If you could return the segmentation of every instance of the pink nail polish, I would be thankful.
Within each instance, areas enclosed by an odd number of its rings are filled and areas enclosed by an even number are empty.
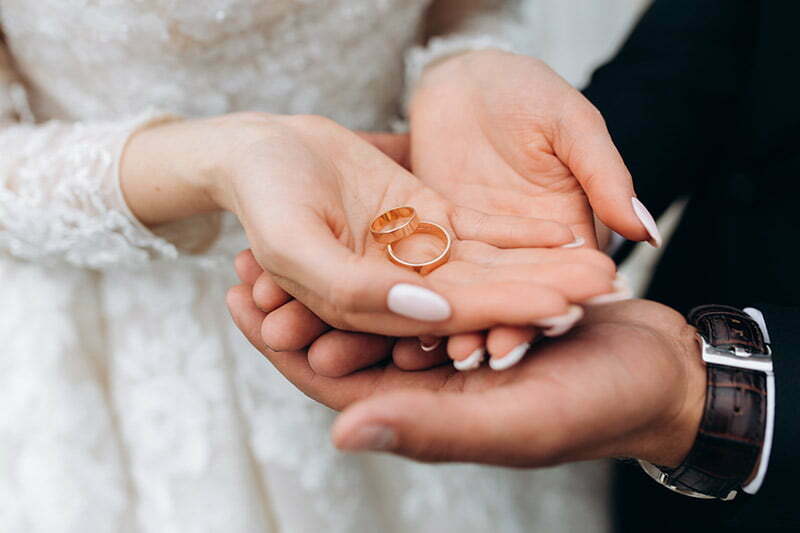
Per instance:
[[[477,369],[483,361],[485,354],[485,349],[481,347],[475,350],[466,358],[462,360],[452,362],[455,368],[460,371],[465,371]]]
[[[526,342],[519,345],[512,349],[505,355],[503,357],[490,359],[489,364],[492,369],[498,371],[507,369],[517,364],[529,350],[531,344]]]
[[[633,298],[633,292],[627,282],[619,273],[613,283],[614,292],[595,296],[583,302],[584,305],[599,305],[621,301],[627,300]]]
[[[567,244],[559,246],[561,247],[559,248],[567,249],[578,248],[584,245],[585,245],[586,240],[582,237],[578,236],[575,240]]]
[[[571,305],[565,314],[538,320],[534,322],[534,325],[543,328],[543,334],[548,337],[554,337],[562,335],[569,331],[583,316],[583,309],[577,305]]]
[[[642,202],[635,197],[631,198],[632,206],[636,215],[647,231],[650,237],[648,241],[652,246],[657,248],[661,246],[662,242],[662,238],[655,221],[652,215]]]

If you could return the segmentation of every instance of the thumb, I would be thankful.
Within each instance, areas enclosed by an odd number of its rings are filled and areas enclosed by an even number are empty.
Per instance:
[[[476,393],[452,393],[420,390],[414,391],[402,391],[373,396],[350,407],[337,418],[332,430],[332,440],[338,448],[349,451],[384,451],[423,461],[460,461],[517,466],[533,466],[545,461],[547,447],[540,436],[530,435],[522,401],[507,389],[498,388]]]
[[[556,155],[565,162],[581,185],[597,217],[611,229],[629,239],[637,241],[647,240],[655,247],[661,246],[661,238],[657,225],[647,209],[636,197],[631,176],[608,131],[602,115],[586,98],[579,94],[577,99],[571,104],[559,122],[555,143]]]
[[[377,148],[386,155],[405,168],[410,170],[410,138],[408,134],[381,133],[357,131],[357,135]]]

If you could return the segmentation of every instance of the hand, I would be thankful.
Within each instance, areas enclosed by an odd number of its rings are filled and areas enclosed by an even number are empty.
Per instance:
[[[507,372],[497,373],[484,368],[463,374],[446,365],[424,371],[406,372],[392,365],[369,368],[343,378],[327,378],[314,372],[303,352],[272,352],[263,345],[259,332],[265,314],[254,305],[249,285],[240,285],[230,290],[227,301],[234,320],[251,342],[297,387],[312,398],[336,410],[343,410],[332,430],[335,445],[350,451],[376,450],[389,452],[424,461],[465,461],[511,466],[537,467],[594,458],[628,456],[671,467],[678,466],[693,444],[702,413],[705,396],[705,372],[692,327],[675,311],[654,302],[638,300],[609,304],[589,311],[584,321],[565,337],[542,343],[534,355]]]
[[[429,66],[420,80],[410,103],[411,139],[411,168],[427,185],[451,198],[456,204],[495,214],[514,214],[555,220],[567,224],[590,246],[596,247],[593,212],[610,228],[632,240],[650,240],[655,245],[659,239],[633,209],[631,199],[635,196],[630,175],[611,139],[601,115],[591,103],[544,63],[532,57],[495,50],[483,50],[456,55]]]
[[[252,297],[255,304],[265,315],[260,331],[262,342],[274,351],[296,351],[307,347],[309,362],[316,373],[330,377],[340,377],[377,363],[391,355],[396,366],[405,370],[419,370],[439,365],[448,359],[443,342],[427,350],[417,338],[392,339],[381,336],[334,329],[280,287],[272,274],[263,270],[249,249],[237,255],[235,262],[236,271],[242,283],[252,288]],[[608,282],[598,284],[602,279],[594,274],[595,270],[606,272],[609,277],[613,275],[616,267],[608,257],[597,251],[585,249],[538,249],[517,251],[537,262],[538,276],[535,281],[567,287],[573,300],[589,304],[618,297],[619,293],[598,293]],[[573,304],[566,315],[537,319],[524,329],[543,328],[551,335],[564,332],[582,317],[582,308]],[[511,313],[522,312],[531,305],[526,299],[510,298],[501,304]],[[493,327],[489,339],[489,347],[493,350],[495,339],[504,340],[498,333],[505,333],[511,326]],[[491,264],[494,258],[491,254],[481,258]],[[455,335],[450,339],[469,337],[464,335]]]
[[[558,223],[513,216],[491,216],[453,205],[359,136],[322,117],[286,117],[257,114],[242,114],[202,120],[177,122],[148,129],[134,136],[125,153],[123,172],[126,195],[142,219],[151,223],[158,218],[150,213],[159,202],[168,204],[179,195],[150,193],[151,203],[140,197],[142,187],[136,176],[179,176],[189,183],[194,177],[211,204],[235,212],[244,226],[258,263],[274,277],[280,286],[328,324],[338,328],[394,335],[445,334],[504,323],[527,323],[566,312],[575,299],[610,291],[612,272],[589,266],[573,272],[573,278],[549,276],[533,250],[501,249],[560,245],[574,239],[569,229]],[[421,217],[441,224],[454,236],[451,261],[425,277],[394,265],[387,260],[383,246],[372,241],[368,225],[376,214],[399,205],[414,205]],[[531,303],[523,308],[507,307],[508,299],[522,296]],[[157,167],[143,173],[136,163],[151,162]],[[164,179],[160,187],[170,190],[176,180]],[[581,291],[571,288],[581,280]],[[529,279],[543,280],[533,285]]]
[[[544,64],[533,58],[497,51],[479,51],[455,56],[429,67],[420,82],[411,102],[410,165],[416,176],[457,204],[491,213],[544,217],[569,225],[581,242],[593,248],[596,244],[592,207],[607,225],[633,240],[648,238],[655,244],[661,239],[651,218],[637,216],[631,201],[634,194],[630,176],[617,151],[597,110],[578,92]],[[427,353],[417,345],[400,342],[394,360],[411,368],[437,363],[445,348],[460,368],[474,368],[487,348],[495,367],[504,368],[519,360],[533,341],[542,334],[541,328],[503,325],[488,331],[453,335],[444,347],[436,337],[423,337],[424,345],[435,353]],[[286,311],[280,325],[298,332],[296,340],[310,343],[317,338],[303,333],[325,331],[310,314]],[[567,331],[580,315],[574,312],[549,323],[545,334],[553,336]],[[618,281],[615,292],[602,298],[605,302],[627,298],[631,292]],[[323,352],[320,346],[337,346],[321,336],[312,354]],[[402,139],[397,140],[395,151],[402,151]],[[319,325],[300,324],[303,317]],[[340,354],[330,353],[326,359],[336,360]],[[584,261],[599,261],[585,256]]]
[[[459,54],[429,66],[419,82],[410,104],[411,134],[411,167],[416,176],[457,204],[486,212],[540,217],[569,225],[577,237],[588,246],[596,247],[593,211],[605,225],[632,240],[648,239],[656,245],[661,239],[651,218],[639,219],[632,204],[634,192],[630,175],[612,141],[599,112],[576,90],[541,61],[531,57],[494,50],[485,50]],[[462,360],[481,346],[487,346],[493,358],[504,355],[515,347],[532,341],[538,333],[534,328],[501,328],[486,334],[476,333],[450,338],[448,350],[453,359]]]

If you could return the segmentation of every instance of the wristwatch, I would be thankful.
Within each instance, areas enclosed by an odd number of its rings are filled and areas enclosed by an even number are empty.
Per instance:
[[[744,311],[724,305],[705,305],[693,309],[688,316],[688,322],[697,328],[699,342],[707,371],[707,392],[703,415],[695,442],[682,464],[675,468],[662,467],[640,460],[639,463],[648,475],[667,488],[690,497],[729,500],[733,499],[741,488],[750,493],[751,484],[760,486],[765,471],[772,428],[772,409],[767,406],[774,403],[774,385],[769,337],[760,312],[751,308]]]

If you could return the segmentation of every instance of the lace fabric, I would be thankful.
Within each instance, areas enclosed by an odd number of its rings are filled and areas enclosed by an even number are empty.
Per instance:
[[[116,174],[119,156],[131,131],[174,116],[203,116],[243,110],[324,114],[354,129],[385,129],[399,111],[404,83],[404,55],[416,42],[431,0],[68,0],[0,0],[0,17],[6,45],[0,65],[0,207],[0,334],[4,344],[0,357],[0,525],[3,532],[327,532],[558,531],[605,531],[605,465],[587,464],[551,470],[524,472],[464,465],[433,467],[388,457],[343,455],[331,447],[328,432],[333,413],[297,392],[242,338],[224,308],[224,292],[234,281],[230,262],[234,253],[248,245],[234,217],[204,218],[150,231],[132,217],[119,191]],[[465,37],[495,44],[507,18],[502,1],[464,2],[458,27],[447,29],[452,44],[420,51],[408,62],[412,73],[443,51],[463,47]],[[187,253],[211,238],[214,244],[204,253]]]

